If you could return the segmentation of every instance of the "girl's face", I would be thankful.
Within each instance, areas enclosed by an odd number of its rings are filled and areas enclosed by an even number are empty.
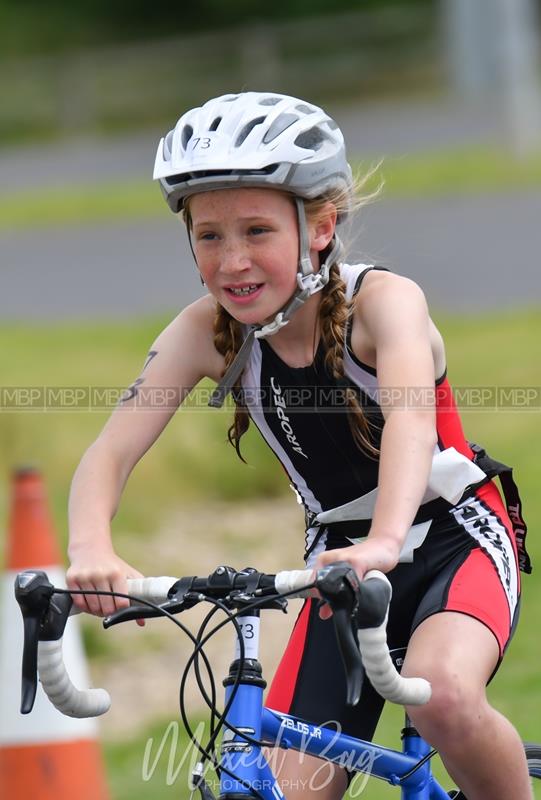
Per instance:
[[[292,198],[282,192],[270,189],[241,188],[210,191],[194,195],[190,201],[189,208],[192,225],[192,243],[198,266],[203,280],[218,302],[236,319],[245,324],[255,324],[271,319],[295,292],[299,250],[297,212]],[[319,246],[321,237],[314,226],[309,225],[311,250],[316,258],[316,251],[325,247],[332,235],[332,230],[325,243]]]

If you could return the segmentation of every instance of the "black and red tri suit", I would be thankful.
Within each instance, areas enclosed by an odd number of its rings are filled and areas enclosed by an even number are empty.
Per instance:
[[[496,485],[489,479],[494,462],[478,455],[465,438],[449,383],[444,373],[430,389],[435,393],[437,440],[429,484],[403,548],[398,566],[387,575],[394,587],[388,625],[388,642],[397,664],[401,664],[409,638],[417,626],[430,615],[448,610],[463,613],[478,619],[494,633],[502,656],[517,621],[520,592],[519,559],[514,529]],[[306,515],[305,561],[311,567],[319,551],[348,546],[368,534],[377,488],[378,460],[359,449],[352,436],[344,399],[345,386],[355,389],[369,423],[374,446],[379,447],[383,422],[381,406],[391,390],[400,393],[400,387],[380,389],[375,369],[359,361],[351,351],[349,330],[344,356],[345,379],[339,382],[326,372],[321,344],[310,367],[293,368],[284,363],[266,340],[256,340],[242,378],[243,397],[251,417],[287,473]],[[368,740],[372,737],[383,703],[366,680],[359,704],[353,709],[345,706],[345,683],[331,620],[321,621],[313,600],[303,606],[267,698],[267,706],[322,724],[329,721],[338,723],[344,732]],[[374,266],[341,265],[348,300],[358,292],[364,275]],[[524,549],[521,564],[529,572],[529,562]],[[406,403],[415,402],[415,397],[394,396]],[[522,521],[519,513],[514,528],[519,531]]]

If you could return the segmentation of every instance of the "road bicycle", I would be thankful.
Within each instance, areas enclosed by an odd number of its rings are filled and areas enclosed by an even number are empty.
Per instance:
[[[467,800],[458,789],[447,793],[431,772],[431,759],[435,752],[419,735],[406,717],[401,752],[346,735],[329,726],[321,726],[263,706],[264,682],[258,656],[260,610],[286,608],[288,598],[317,595],[332,608],[337,641],[346,673],[348,705],[358,702],[363,680],[367,677],[384,698],[403,705],[422,704],[430,699],[431,685],[423,678],[403,678],[392,661],[386,642],[386,624],[392,588],[384,574],[372,570],[360,582],[349,564],[338,562],[315,572],[308,570],[284,571],[271,576],[249,567],[240,571],[219,565],[209,577],[165,577],[128,580],[130,607],[122,608],[103,621],[106,628],[128,620],[165,616],[179,626],[191,639],[195,648],[187,663],[180,683],[180,713],[185,727],[200,756],[190,778],[192,794],[198,792],[202,800],[216,800],[205,771],[210,764],[220,781],[219,800],[281,800],[286,798],[270,766],[268,754],[278,752],[275,748],[294,749],[347,768],[352,773],[367,773],[397,787],[403,800]],[[77,689],[70,680],[62,658],[62,637],[68,617],[74,611],[70,592],[52,585],[44,572],[29,570],[16,576],[15,592],[24,620],[21,713],[30,713],[36,694],[38,676],[49,699],[62,713],[76,717],[98,716],[109,709],[110,697],[104,689]],[[216,632],[230,622],[235,628],[236,652],[225,680],[225,708],[218,711],[216,683],[203,647]],[[187,674],[193,669],[201,694],[210,709],[210,734],[206,744],[198,740],[191,728],[184,701]],[[204,601],[212,606],[194,636],[175,616]],[[541,779],[541,745],[525,743],[530,776]],[[215,615],[219,610],[226,616],[217,623]]]

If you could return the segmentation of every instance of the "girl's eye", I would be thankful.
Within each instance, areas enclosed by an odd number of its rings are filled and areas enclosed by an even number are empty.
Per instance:
[[[266,233],[270,230],[269,229],[262,226],[252,226],[250,229],[250,233],[254,235],[257,235]]]
[[[199,235],[198,238],[201,241],[211,241],[217,238],[216,234],[215,234],[211,232],[204,232]]]

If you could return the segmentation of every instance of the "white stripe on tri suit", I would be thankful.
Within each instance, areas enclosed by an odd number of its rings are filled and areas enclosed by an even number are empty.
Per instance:
[[[256,339],[254,343],[251,356],[242,378],[242,385],[246,392],[246,403],[252,418],[264,438],[276,455],[284,467],[293,485],[305,508],[313,514],[317,514],[322,511],[321,505],[308,486],[303,476],[296,470],[287,453],[275,436],[266,421],[261,403],[261,398],[254,389],[261,386],[261,367],[262,357],[260,344]],[[318,529],[311,528],[306,533],[306,550],[310,548]]]
[[[462,525],[469,535],[476,540],[495,565],[505,592],[509,606],[511,620],[513,617],[518,599],[518,579],[515,556],[512,544],[507,531],[495,513],[489,509],[478,498],[468,498],[450,511],[457,522]]]

